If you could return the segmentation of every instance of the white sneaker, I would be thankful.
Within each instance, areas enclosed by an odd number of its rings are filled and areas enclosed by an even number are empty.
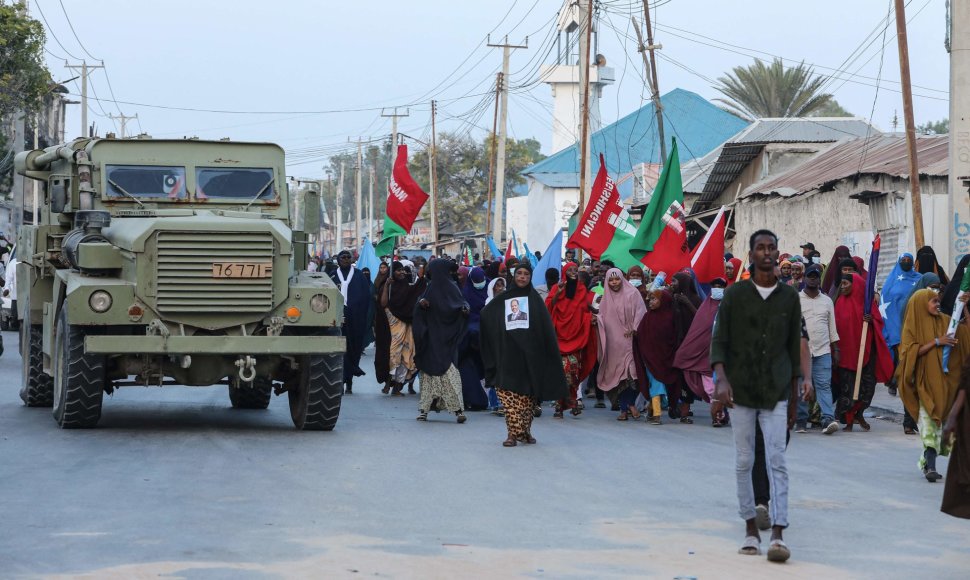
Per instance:
[[[826,435],[831,435],[839,430],[839,425],[838,421],[833,420],[826,426],[823,432]]]

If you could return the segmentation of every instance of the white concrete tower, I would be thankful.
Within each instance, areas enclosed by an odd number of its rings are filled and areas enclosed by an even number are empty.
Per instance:
[[[585,33],[581,25],[580,9],[576,0],[565,0],[558,19],[558,35],[556,41],[556,64],[542,65],[541,74],[543,81],[551,86],[553,99],[553,128],[552,151],[557,152],[578,142],[579,109],[581,100],[579,40],[579,35]],[[590,116],[589,125],[591,134],[601,128],[599,104],[603,87],[616,81],[614,70],[606,65],[606,58],[597,53],[598,35],[594,16],[593,43],[591,50],[594,56],[590,68]]]

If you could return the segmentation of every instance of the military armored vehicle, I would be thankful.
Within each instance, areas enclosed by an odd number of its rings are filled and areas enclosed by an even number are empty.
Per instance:
[[[306,272],[307,234],[295,229],[286,185],[283,149],[274,144],[191,140],[115,139],[85,139],[16,155],[15,168],[21,175],[42,182],[39,209],[31,225],[23,225],[18,235],[17,300],[23,370],[22,398],[27,406],[52,406],[56,423],[63,428],[93,428],[101,417],[103,395],[124,386],[226,385],[233,408],[266,409],[274,393],[287,393],[293,424],[303,430],[332,430],[337,422],[342,397],[343,303],[339,290],[325,274]],[[302,205],[305,231],[318,231],[320,199],[309,194]]]

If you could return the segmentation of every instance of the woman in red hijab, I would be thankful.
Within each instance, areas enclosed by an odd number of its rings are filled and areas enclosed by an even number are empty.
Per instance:
[[[855,422],[866,432],[871,428],[863,416],[863,411],[871,405],[877,382],[886,383],[893,377],[894,363],[883,334],[884,322],[874,299],[870,314],[864,314],[866,283],[859,274],[848,274],[842,280],[834,310],[841,351],[838,373],[840,390],[836,413],[845,415],[846,431],[851,431]],[[869,321],[869,326],[865,344],[858,400],[853,401],[855,379],[864,321]]]
[[[845,245],[837,247],[827,268],[825,269],[821,288],[823,293],[831,296],[831,292],[833,287],[838,287],[841,280],[841,261],[845,259],[851,259],[851,255],[849,249]]]
[[[726,262],[725,266],[727,285],[729,286],[740,279],[742,265],[742,261],[739,258],[733,257]]]
[[[551,288],[545,302],[550,313],[557,337],[564,371],[567,379],[568,397],[557,402],[554,417],[562,419],[564,411],[568,410],[575,416],[581,414],[584,405],[578,395],[579,383],[588,376],[596,360],[596,330],[592,325],[592,314],[590,308],[594,295],[579,281],[578,266],[573,262],[563,269],[561,280],[557,286]]]

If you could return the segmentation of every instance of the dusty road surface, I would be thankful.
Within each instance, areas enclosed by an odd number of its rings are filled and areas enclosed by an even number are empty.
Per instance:
[[[793,435],[788,457],[792,474],[790,543],[794,559],[783,567],[735,553],[744,535],[734,493],[733,448],[730,429],[712,429],[698,406],[696,425],[617,422],[613,412],[589,408],[579,419],[554,420],[548,410],[533,426],[538,445],[503,449],[504,421],[486,413],[472,413],[464,426],[443,413],[419,424],[416,396],[390,399],[366,376],[345,399],[339,424],[333,433],[300,433],[292,429],[285,397],[274,398],[268,411],[232,411],[225,388],[124,388],[106,401],[98,430],[59,431],[48,409],[25,409],[17,396],[20,380],[16,334],[3,333],[7,349],[0,361],[0,577],[185,578],[507,578],[807,578],[966,578],[970,567],[970,524],[939,513],[942,484],[929,485],[917,472],[918,439],[904,436],[898,425],[874,420],[871,433]]]

